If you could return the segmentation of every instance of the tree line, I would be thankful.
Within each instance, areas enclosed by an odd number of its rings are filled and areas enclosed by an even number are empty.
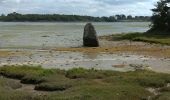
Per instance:
[[[77,21],[85,22],[89,21],[94,22],[109,22],[126,21],[150,21],[150,17],[148,16],[136,16],[134,17],[130,15],[127,16],[123,14],[111,16],[109,17],[96,17],[88,16],[72,15],[68,15],[52,14],[20,14],[18,13],[14,12],[6,15],[2,14],[0,17],[0,21],[11,22],[21,22],[25,21],[38,22],[36,21],[41,22],[45,21],[44,22],[50,21],[48,22],[52,21],[65,22],[79,22]]]

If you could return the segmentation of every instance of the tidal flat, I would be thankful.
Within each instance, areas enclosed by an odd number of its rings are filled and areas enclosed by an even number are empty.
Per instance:
[[[169,100],[170,66],[170,46],[166,44],[165,45],[154,43],[152,44],[146,41],[134,41],[126,39],[120,40],[109,40],[114,38],[109,35],[113,34],[127,32],[145,32],[148,28],[148,22],[136,23],[137,22],[129,23],[93,23],[98,31],[100,46],[95,48],[82,47],[82,41],[83,27],[85,23],[13,23],[8,23],[0,22],[0,47],[0,100],[19,100],[17,99],[25,100],[98,100],[96,99],[105,100],[125,100]]]
[[[160,72],[169,73],[170,71],[170,67],[169,69],[170,63],[170,47],[168,46],[164,46],[157,44],[150,44],[142,42],[134,42],[130,43],[129,41],[109,41],[105,39],[100,39],[100,47],[94,48],[78,47],[80,48],[66,48],[44,49],[39,49],[41,50],[33,49],[1,49],[0,52],[0,64],[1,66],[6,65],[39,65],[43,67],[48,69],[51,68],[58,68],[66,70],[74,68],[78,68],[80,67],[89,69],[93,68],[97,69],[108,70],[120,71],[124,72],[129,71],[133,71],[137,68],[153,70],[153,71]],[[130,65],[135,65],[136,67],[132,66]],[[117,67],[119,66],[124,66],[122,67]]]
[[[136,65],[145,67],[158,72],[163,72],[167,73],[170,72],[169,64],[170,56],[170,50],[169,46],[165,46],[153,44],[142,42],[132,42],[128,40],[116,41],[111,41],[104,37],[107,35],[125,32],[145,32],[148,28],[149,22],[128,22],[106,23],[93,23],[96,28],[99,37],[100,47],[96,48],[86,48],[82,47],[83,27],[86,23],[42,23],[34,22],[36,23],[24,22],[26,23],[20,22],[1,22],[0,29],[0,66],[7,65],[40,65],[45,68],[54,68],[69,69],[77,67],[102,69],[104,70],[127,71],[131,71],[135,69],[129,65]],[[118,66],[124,66],[122,67],[116,67]]]
[[[62,22],[35,22],[0,22],[0,48],[3,49],[5,48],[10,49],[43,49],[67,47],[82,47],[83,42],[82,37],[83,39],[83,33],[84,25],[87,23],[79,22],[70,22],[66,23]],[[151,23],[147,22],[122,22],[108,23],[103,22],[99,23],[93,23],[97,31],[98,36],[108,35],[125,32],[144,32],[148,30],[149,29],[148,25]]]

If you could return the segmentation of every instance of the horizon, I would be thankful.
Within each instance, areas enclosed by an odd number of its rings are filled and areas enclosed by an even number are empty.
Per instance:
[[[123,14],[127,16],[129,15],[136,16],[150,16],[153,14],[152,13],[151,9],[155,7],[154,6],[158,0],[141,0],[143,1],[137,0],[102,0],[104,1],[98,0],[88,0],[84,1],[78,0],[43,0],[43,3],[42,0],[1,0],[0,3],[0,14],[8,14],[12,12],[16,12],[22,14],[58,14],[71,15],[90,16],[97,17],[108,16],[106,17],[111,16],[119,14]]]
[[[46,13],[48,14],[35,13],[26,13],[24,14],[16,12],[10,12],[12,13],[4,14],[2,13],[0,16],[4,15],[7,16],[9,14],[15,13],[23,15],[33,15],[31,14],[36,15],[59,15],[72,16],[83,16],[96,17],[100,17],[98,18],[105,17],[109,17],[119,15],[125,15],[126,17],[130,15],[120,14],[119,14],[108,16],[97,16],[83,15],[78,15],[64,14],[59,14],[55,13],[51,14],[53,13],[50,14]],[[146,17],[151,17],[151,15],[149,16],[141,15],[137,15],[135,16],[131,15],[129,16],[136,17],[136,16],[139,17],[141,16]]]

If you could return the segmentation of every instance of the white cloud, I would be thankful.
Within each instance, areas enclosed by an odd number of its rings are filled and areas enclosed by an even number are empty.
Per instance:
[[[6,13],[4,14],[10,13],[14,11],[21,13],[42,13],[49,14],[53,13],[66,14],[75,14],[82,15],[101,16],[108,16],[116,14],[123,14],[130,15],[128,14],[135,15],[150,15],[153,13],[149,10],[152,9],[154,7],[154,3],[159,0],[0,0],[0,13]]]

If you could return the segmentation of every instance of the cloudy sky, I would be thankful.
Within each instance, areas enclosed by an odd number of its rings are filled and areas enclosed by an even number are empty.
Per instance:
[[[109,16],[117,14],[124,14],[128,15],[130,14],[134,16],[137,15],[150,15],[153,13],[149,10],[151,9],[155,6],[153,5],[159,0],[0,0],[0,14],[6,14],[12,12],[18,12],[24,14],[32,13],[45,14],[51,14],[55,13],[60,14],[72,14],[81,15],[100,16]]]

